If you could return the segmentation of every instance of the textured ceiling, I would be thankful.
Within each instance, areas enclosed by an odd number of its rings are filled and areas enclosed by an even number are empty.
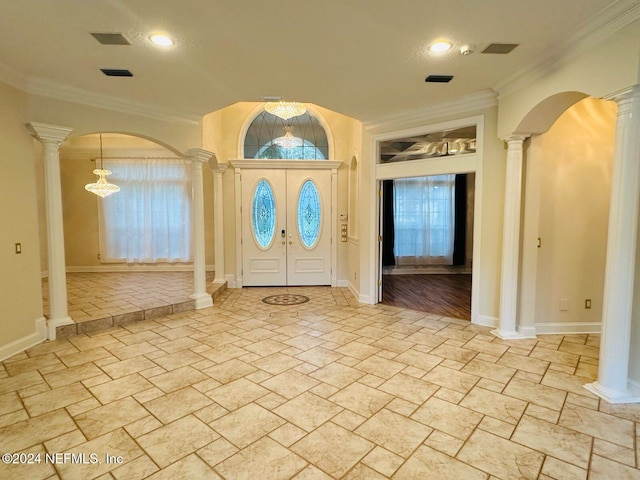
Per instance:
[[[572,45],[570,41],[619,13],[635,1],[625,0],[451,0],[440,2],[429,0],[286,0],[271,2],[261,0],[0,0],[0,71],[29,85],[38,85],[50,92],[65,88],[81,98],[85,92],[183,115],[202,115],[239,101],[260,101],[264,96],[277,95],[287,99],[314,103],[361,120],[375,120],[495,87],[529,66],[562,54],[558,49]],[[425,52],[428,42],[446,37],[458,45],[469,43],[477,45],[475,54],[464,56],[457,51],[439,57]],[[125,46],[100,45],[89,33],[123,33],[133,45]],[[152,46],[146,38],[151,31],[165,31],[175,39],[177,45],[165,50]],[[508,55],[479,54],[492,41],[521,44]],[[129,68],[134,78],[108,78],[101,73],[100,68]],[[448,84],[425,84],[427,74],[451,74],[456,77]]]

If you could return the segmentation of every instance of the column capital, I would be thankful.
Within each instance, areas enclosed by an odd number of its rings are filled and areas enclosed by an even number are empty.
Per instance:
[[[606,100],[612,100],[619,104],[636,98],[636,99],[640,98],[640,84],[636,84],[632,86],[621,91],[619,91],[609,96],[605,97]]]
[[[42,143],[54,143],[58,145],[64,141],[68,135],[73,130],[72,128],[48,124],[33,122],[28,122],[26,125],[31,134]]]
[[[198,148],[188,149],[187,153],[190,158],[193,162],[199,162],[203,164],[208,162],[211,157],[215,155],[213,152],[204,149]]]
[[[228,164],[226,163],[221,163],[223,164],[218,163],[216,167],[217,168],[211,168],[212,172],[215,174],[222,174],[227,170],[228,166]]]
[[[530,135],[528,134],[512,134],[502,139],[509,144],[514,143],[523,143],[526,139],[530,137]]]

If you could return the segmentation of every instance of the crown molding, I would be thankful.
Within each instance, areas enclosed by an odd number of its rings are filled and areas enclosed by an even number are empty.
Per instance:
[[[497,105],[497,93],[492,90],[483,90],[451,101],[420,108],[409,110],[375,120],[368,121],[363,123],[365,129],[371,133],[376,133],[391,129],[396,129],[400,126],[411,124],[423,124],[434,120],[441,119],[446,116],[467,114],[481,110],[493,107]]]
[[[176,123],[195,125],[200,125],[201,115],[184,114],[170,110],[162,109],[141,103],[114,97],[109,95],[100,94],[77,88],[64,85],[40,78],[31,77],[27,81],[25,89],[28,93],[84,105],[130,114]]]
[[[538,61],[533,63],[510,76],[494,86],[494,90],[498,92],[500,98],[535,82],[557,68],[561,64],[567,62],[601,42],[626,26],[640,18],[640,3],[636,0],[622,0],[602,10],[556,46],[553,52],[549,52]]]
[[[0,63],[0,81],[29,94],[42,96],[93,107],[151,118],[158,120],[181,124],[194,125],[200,125],[202,116],[193,114],[158,108],[147,104],[126,100],[112,96],[100,94],[77,88],[63,85],[43,78],[30,77],[19,72],[4,63]]]
[[[10,86],[20,90],[25,91],[26,89],[27,77],[14,69],[5,64],[0,61],[0,81]]]

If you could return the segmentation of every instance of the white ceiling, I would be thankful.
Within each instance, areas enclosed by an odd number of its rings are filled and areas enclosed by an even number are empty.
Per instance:
[[[202,115],[239,101],[261,101],[264,96],[275,95],[286,99],[314,103],[364,121],[376,120],[499,86],[531,66],[550,61],[638,1],[635,0],[281,0],[0,0],[0,80],[10,78],[28,91],[65,92],[79,99],[94,96],[181,115]],[[426,53],[426,46],[437,38],[448,38],[458,45],[469,43],[477,45],[476,53],[463,57],[458,50],[440,57]],[[107,46],[99,44],[89,33],[121,32],[131,41],[132,46]],[[177,41],[174,47],[163,50],[148,43],[148,33],[160,30],[168,33]],[[491,55],[478,53],[491,42],[521,44],[509,55]],[[126,68],[133,72],[134,78],[104,77],[99,68]],[[456,77],[448,84],[425,84],[427,74],[451,74]]]

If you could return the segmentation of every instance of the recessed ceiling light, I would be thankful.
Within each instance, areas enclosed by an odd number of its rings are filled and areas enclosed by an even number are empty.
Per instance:
[[[439,41],[429,46],[429,51],[433,53],[442,53],[447,51],[451,49],[453,45],[449,42],[445,41]]]
[[[166,47],[171,46],[174,44],[173,40],[167,36],[162,34],[152,34],[149,38],[153,43],[157,45]]]

